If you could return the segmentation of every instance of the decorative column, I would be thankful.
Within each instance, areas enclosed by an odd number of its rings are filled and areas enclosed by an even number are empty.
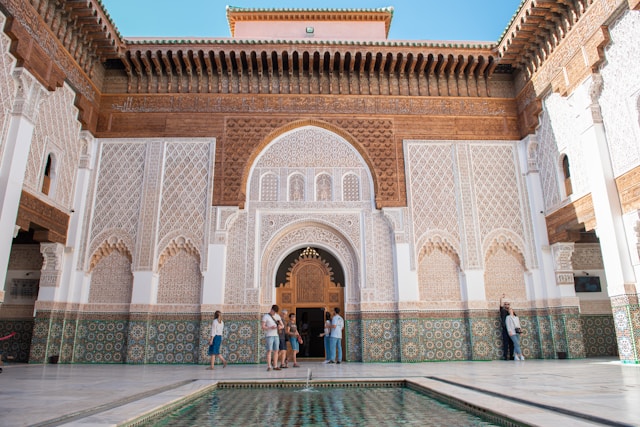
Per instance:
[[[16,81],[16,95],[9,121],[8,132],[5,140],[0,164],[0,287],[4,288],[18,210],[20,202],[30,147],[39,105],[47,91],[40,84],[29,72],[22,68],[16,68],[13,73],[13,77]]]
[[[30,359],[30,363],[46,363],[48,356],[60,357],[62,350],[64,323],[64,313],[53,310],[56,292],[60,286],[60,280],[62,273],[62,259],[64,252],[64,245],[59,243],[40,243],[40,251],[43,256],[43,263],[41,271],[38,300],[36,304],[36,315],[32,339]],[[45,305],[47,309],[40,311],[39,307]],[[72,358],[69,353],[67,359]]]
[[[599,99],[603,89],[603,80],[601,74],[597,73],[591,76],[591,84],[589,88],[589,104],[585,106],[584,117],[588,124],[581,136],[585,158],[589,163],[591,191],[597,226],[596,231],[599,237],[607,284],[607,289],[611,302],[618,343],[618,349],[620,360],[625,363],[640,363],[640,329],[637,282],[630,254],[630,246],[625,232],[623,212],[613,170],[608,144],[599,103]]]
[[[540,344],[543,358],[584,357],[584,346],[581,342],[582,336],[578,317],[571,319],[572,328],[567,328],[567,314],[550,307],[548,314],[548,325],[541,319],[540,324]],[[571,296],[575,294],[572,258],[576,245],[572,242],[560,242],[552,245],[551,250],[554,261],[555,281],[561,295]]]
[[[152,306],[156,304],[159,281],[159,277],[154,265],[157,254],[157,236],[159,224],[160,206],[160,200],[162,189],[162,175],[166,142],[153,141],[148,143],[147,148],[143,194],[138,224],[138,231],[132,269],[133,277],[133,285],[130,309],[129,327],[127,347],[127,363],[148,363],[147,343],[149,334],[149,326],[152,319]]]

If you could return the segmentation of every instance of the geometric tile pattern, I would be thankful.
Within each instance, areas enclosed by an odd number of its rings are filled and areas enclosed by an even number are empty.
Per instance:
[[[123,313],[119,319],[110,314],[107,319],[93,314],[82,320],[62,319],[59,312],[49,314],[50,318],[46,319],[43,312],[39,312],[33,330],[29,363],[44,363],[51,355],[60,355],[60,363],[196,364],[208,364],[210,359],[206,353],[212,320],[193,315],[156,315],[152,318],[145,314],[138,317]],[[369,313],[349,316],[345,330],[346,360],[364,362],[411,362],[469,360],[494,360],[502,358],[502,340],[498,314],[491,312],[474,312],[467,315],[439,312],[402,313],[401,318],[395,313]],[[519,315],[523,330],[521,345],[526,358],[556,359],[559,352],[565,352],[568,358],[614,355],[616,348],[612,317],[602,316],[580,316],[575,312],[541,312],[537,315],[528,313]],[[265,360],[264,335],[260,327],[259,314],[242,314],[226,313],[222,349],[222,353],[230,363],[259,363]],[[26,349],[24,339],[30,331],[25,331],[19,340]]]
[[[580,318],[584,339],[586,357],[618,356],[618,352],[614,322],[612,315],[582,315]]]
[[[16,335],[9,339],[0,341],[0,352],[6,357],[13,357],[15,362],[24,363],[29,362],[29,356],[32,339],[32,333],[35,322],[31,319],[23,320],[3,320],[0,324],[0,337],[6,336],[16,331]]]

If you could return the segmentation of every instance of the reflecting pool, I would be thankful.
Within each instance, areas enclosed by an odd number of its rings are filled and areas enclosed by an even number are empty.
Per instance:
[[[297,426],[487,426],[495,425],[476,416],[460,410],[406,387],[331,387],[309,388],[303,386],[299,388],[286,387],[238,388],[219,388],[158,419],[149,420],[144,426]]]

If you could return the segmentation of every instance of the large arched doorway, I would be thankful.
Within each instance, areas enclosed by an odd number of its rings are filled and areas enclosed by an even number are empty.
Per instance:
[[[276,302],[281,308],[296,314],[298,328],[305,337],[304,343],[301,347],[299,357],[324,358],[324,339],[319,335],[323,332],[326,309],[332,312],[335,307],[339,307],[344,314],[344,274],[340,265],[334,257],[328,252],[318,248],[307,247],[294,251],[287,256],[279,266],[276,278]]]

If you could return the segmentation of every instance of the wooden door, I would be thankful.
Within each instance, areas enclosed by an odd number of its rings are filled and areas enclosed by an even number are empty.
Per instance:
[[[281,310],[286,309],[291,313],[295,313],[302,309],[326,309],[332,312],[334,307],[339,307],[344,314],[344,287],[335,284],[332,280],[333,276],[331,266],[317,255],[299,257],[291,266],[287,275],[287,281],[276,289],[276,302]],[[318,336],[323,330],[324,324],[323,319],[314,319],[310,327],[311,331],[309,336],[312,341],[309,343],[313,348],[323,350],[322,339]],[[319,350],[309,357],[322,357]],[[299,326],[303,319],[297,319]]]

